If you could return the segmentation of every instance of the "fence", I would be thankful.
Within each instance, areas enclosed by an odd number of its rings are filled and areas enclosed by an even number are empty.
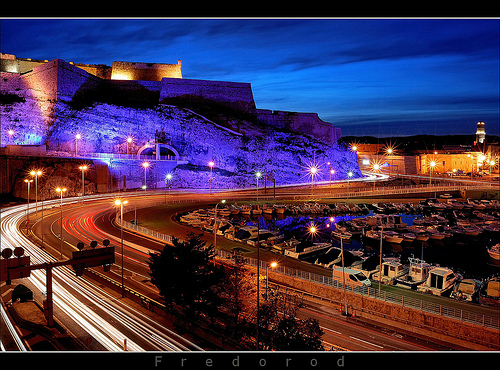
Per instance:
[[[391,303],[400,305],[404,307],[419,310],[430,313],[493,329],[500,329],[500,317],[486,315],[433,303],[429,301],[410,297],[397,293],[384,291],[379,294],[378,290],[367,286],[355,287],[346,284],[346,291]],[[329,276],[317,274],[285,266],[278,266],[274,268],[272,272],[308,281],[338,289],[344,289],[343,284]],[[166,242],[171,243],[173,237],[168,235],[136,225],[127,221],[123,221],[123,227]],[[254,258],[242,257],[244,264],[255,267],[259,264],[259,268],[265,270],[267,266],[267,261],[258,260]],[[233,253],[225,250],[216,250],[218,257],[231,261],[234,257]],[[118,221],[120,215],[118,211],[116,218]]]

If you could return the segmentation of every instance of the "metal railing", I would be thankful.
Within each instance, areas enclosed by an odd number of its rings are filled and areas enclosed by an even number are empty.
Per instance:
[[[496,316],[490,316],[430,302],[426,300],[409,297],[401,294],[385,291],[378,293],[378,290],[367,286],[353,286],[346,284],[346,290],[351,293],[358,294],[386,302],[403,306],[404,307],[434,314],[493,329],[500,329],[500,317]],[[313,273],[285,266],[278,266],[272,269],[272,272],[316,283],[338,289],[343,289],[342,283],[328,276]],[[168,243],[172,243],[172,236],[124,221],[123,222],[123,227],[143,234]],[[244,264],[255,267],[260,263],[259,267],[265,270],[268,262],[248,257],[241,257]],[[228,260],[232,260],[234,256],[232,252],[218,249],[216,252],[219,257]],[[116,216],[116,220],[119,220],[119,211]]]

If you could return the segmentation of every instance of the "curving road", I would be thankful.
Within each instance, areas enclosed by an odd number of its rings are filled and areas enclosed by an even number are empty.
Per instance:
[[[157,350],[172,351],[201,350],[203,349],[189,340],[178,335],[165,327],[165,323],[155,317],[144,313],[129,305],[127,301],[105,291],[84,277],[76,277],[71,269],[65,267],[53,269],[53,278],[54,310],[56,319],[64,316],[64,324],[74,333],[80,333],[80,341],[90,343],[89,349],[96,350],[123,351],[126,339],[126,351],[142,351]],[[23,247],[26,255],[30,255],[32,264],[55,261],[54,255],[60,258],[59,240],[56,236],[59,232],[59,226],[55,220],[59,215],[59,209],[52,208],[58,201],[49,201],[44,204],[44,249],[31,242],[19,229],[22,224],[26,211],[25,206],[10,207],[1,212],[1,249]],[[88,229],[93,223],[84,218],[77,220],[71,217],[70,209],[80,212],[84,209],[73,202],[78,199],[69,198],[64,201],[70,206],[63,207],[63,233],[65,240],[62,246],[63,258],[68,257],[73,249],[75,238],[67,231],[73,229],[72,225],[78,224],[82,229]],[[46,291],[45,271],[41,270],[33,271],[27,282],[42,292]],[[101,208],[112,198],[107,195],[102,197],[97,197],[94,204]],[[35,233],[41,226],[40,218],[32,217]],[[131,259],[129,265],[136,264]],[[96,200],[100,198],[107,200]],[[89,341],[90,336],[93,340]]]

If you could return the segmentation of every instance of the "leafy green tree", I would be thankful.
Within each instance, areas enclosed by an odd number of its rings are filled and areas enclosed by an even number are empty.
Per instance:
[[[193,315],[209,317],[215,314],[221,302],[221,297],[219,284],[224,275],[223,271],[213,263],[215,253],[213,245],[206,246],[206,242],[201,239],[203,234],[196,235],[190,232],[186,241],[181,241],[176,238],[172,239],[172,245],[166,245],[160,253],[151,253],[148,262],[150,269],[151,282],[158,288],[169,310],[178,310],[188,315]]]

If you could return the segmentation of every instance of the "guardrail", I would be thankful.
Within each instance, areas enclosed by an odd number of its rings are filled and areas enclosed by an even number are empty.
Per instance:
[[[486,315],[433,303],[428,301],[410,297],[396,293],[384,291],[379,295],[378,290],[367,286],[355,287],[346,284],[346,290],[353,293],[400,305],[404,307],[418,310],[446,317],[497,330],[500,329],[500,317],[490,316]],[[327,286],[338,289],[343,289],[342,283],[328,276],[313,273],[285,266],[278,266],[273,268],[273,272]],[[172,236],[168,235],[136,225],[123,220],[123,227],[171,244]],[[244,264],[255,267],[260,263],[259,267],[265,270],[268,262],[248,257],[242,257]],[[233,260],[233,253],[219,249],[215,251],[219,257],[228,260]],[[119,211],[116,215],[115,220],[119,220],[120,216]]]

